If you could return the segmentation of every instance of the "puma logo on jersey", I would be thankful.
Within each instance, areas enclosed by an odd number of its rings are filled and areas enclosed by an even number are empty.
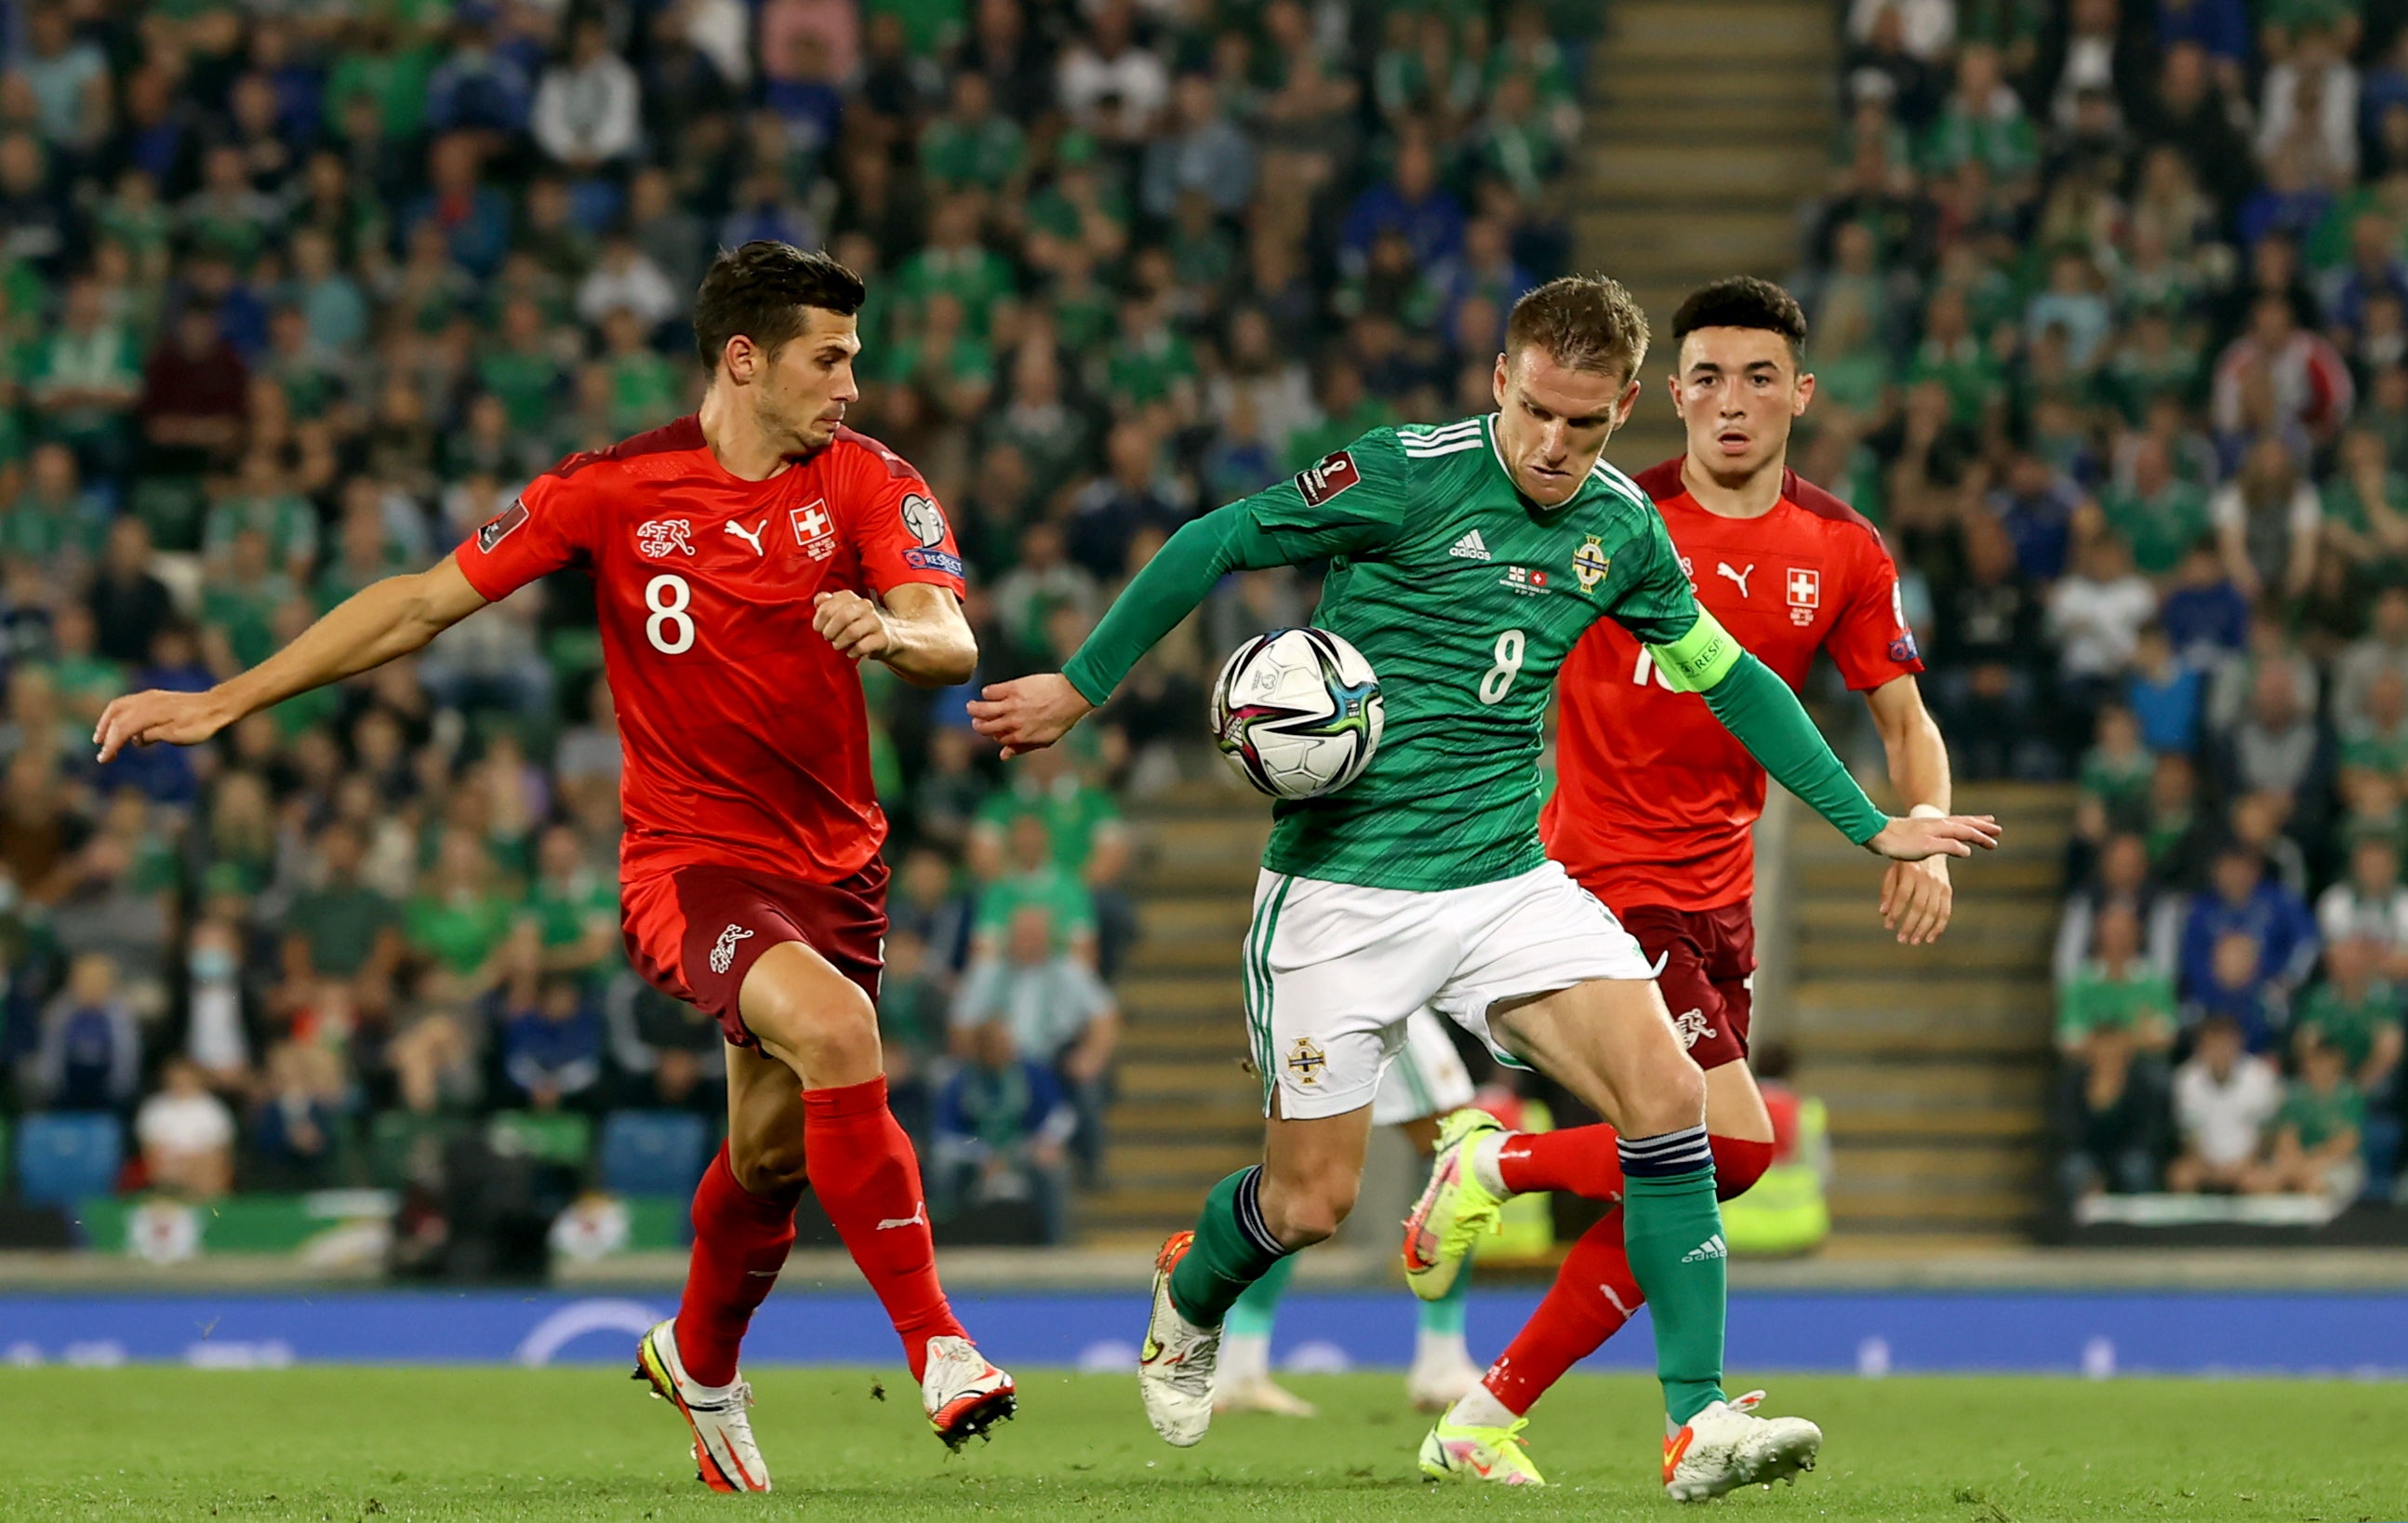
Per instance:
[[[1477,528],[1468,532],[1452,545],[1449,552],[1451,556],[1484,562],[1491,560],[1491,554]]]
[[[1709,1024],[1700,1008],[1693,1008],[1674,1015],[1673,1022],[1685,1048],[1693,1048],[1701,1040],[1718,1035],[1715,1029]]]
[[[731,924],[720,935],[709,957],[709,965],[713,974],[725,974],[732,966],[738,942],[754,935],[751,929]]]
[[[1750,596],[1747,580],[1754,572],[1756,566],[1752,563],[1743,570],[1736,570],[1727,562],[1717,562],[1716,573],[1731,581],[1737,585],[1743,599]]]
[[[649,558],[659,558],[674,553],[681,553],[690,557],[695,553],[689,541],[691,520],[681,518],[651,521],[640,525],[638,531],[639,553]]]
[[[766,529],[768,520],[765,519],[762,524],[752,529],[747,529],[740,523],[730,520],[723,525],[725,532],[742,539],[753,548],[757,556],[764,553],[761,536]]]
[[[927,1225],[924,1200],[916,1204],[914,1214],[909,1217],[882,1219],[878,1224],[877,1230],[897,1229]]]

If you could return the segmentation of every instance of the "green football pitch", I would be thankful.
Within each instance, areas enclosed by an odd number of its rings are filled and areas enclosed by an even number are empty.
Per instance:
[[[1316,1420],[1228,1417],[1195,1450],[1172,1451],[1146,1428],[1129,1378],[1035,1371],[1023,1387],[1023,1414],[993,1441],[951,1457],[926,1433],[910,1389],[865,1371],[768,1371],[755,1377],[756,1429],[780,1487],[769,1498],[716,1498],[693,1482],[676,1417],[611,1369],[237,1371],[133,1368],[0,1370],[0,1516],[10,1519],[624,1520],[784,1516],[848,1520],[1155,1519],[1615,1519],[1673,1516],[1652,1474],[1658,1427],[1651,1382],[1578,1376],[1541,1405],[1529,1435],[1553,1485],[1542,1492],[1423,1484],[1412,1463],[1424,1423],[1404,1407],[1395,1375],[1299,1377],[1293,1387],[1322,1406]],[[1829,1433],[1821,1468],[1797,1485],[1742,1492],[1721,1505],[1748,1516],[1817,1520],[2398,1519],[2408,1517],[2408,1384],[1899,1377],[1878,1381],[1802,1377],[1775,1382],[1770,1410],[1813,1415]]]

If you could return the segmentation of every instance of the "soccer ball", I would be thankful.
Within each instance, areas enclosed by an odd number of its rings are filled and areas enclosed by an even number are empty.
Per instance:
[[[1214,743],[1230,765],[1258,791],[1279,798],[1306,798],[1335,791],[1354,782],[1369,765],[1383,730],[1383,704],[1378,679],[1364,657],[1348,642],[1326,630],[1291,627],[1248,639],[1227,659],[1213,688],[1210,719]]]

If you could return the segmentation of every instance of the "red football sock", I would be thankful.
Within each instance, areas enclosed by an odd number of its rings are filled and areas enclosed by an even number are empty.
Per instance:
[[[675,1327],[677,1349],[689,1375],[706,1386],[725,1386],[736,1379],[739,1345],[754,1311],[767,1296],[796,1238],[795,1210],[800,1194],[772,1199],[744,1191],[732,1173],[727,1147],[724,1143],[697,1186],[692,1209],[695,1236],[687,1278]]]
[[[923,1377],[927,1340],[937,1336],[965,1336],[949,1307],[939,1280],[921,1178],[912,1146],[888,1108],[886,1082],[882,1076],[853,1086],[804,1090],[806,1166],[810,1183],[849,1252],[882,1301],[903,1342],[912,1379]]]
[[[1769,1168],[1774,1154],[1774,1142],[1710,1135],[1709,1142],[1714,1159],[1718,1200],[1729,1200],[1743,1193],[1756,1182]]]
[[[1623,1180],[1615,1129],[1600,1123],[1540,1133],[1513,1133],[1502,1142],[1498,1161],[1499,1174],[1507,1187],[1514,1192],[1564,1191],[1593,1200],[1617,1200],[1622,1193]]]
[[[1617,1209],[1596,1223],[1573,1245],[1539,1308],[1483,1379],[1487,1388],[1508,1409],[1520,1415],[1562,1375],[1617,1332],[1643,1301],[1623,1243],[1623,1217]],[[1772,1142],[1709,1136],[1716,1165],[1717,1195],[1725,1200],[1742,1193],[1761,1176],[1774,1156]],[[1601,1125],[1531,1137],[1532,1142],[1582,1131],[1612,1132]],[[1506,1144],[1506,1157],[1523,1138],[1517,1137]],[[1512,1172],[1506,1172],[1507,1183],[1520,1188]]]
[[[1595,1224],[1573,1244],[1541,1303],[1484,1377],[1484,1386],[1508,1409],[1520,1416],[1567,1372],[1617,1331],[1643,1301],[1624,1247],[1622,1214],[1618,1207]]]

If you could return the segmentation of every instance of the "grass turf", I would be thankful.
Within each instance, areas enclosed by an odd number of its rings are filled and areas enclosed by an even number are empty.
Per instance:
[[[1163,1446],[1145,1425],[1129,1378],[1032,1372],[1023,1387],[1023,1415],[990,1444],[950,1458],[925,1430],[910,1388],[864,1371],[768,1371],[756,1377],[756,1428],[781,1489],[767,1498],[717,1498],[695,1484],[676,1417],[610,1369],[242,1371],[136,1368],[0,1370],[0,1516],[56,1522],[86,1518],[625,1520],[781,1515],[891,1523],[921,1519],[1221,1519],[1664,1518],[1673,1514],[1654,1475],[1658,1414],[1651,1381],[1576,1376],[1541,1404],[1529,1436],[1553,1486],[1543,1491],[1422,1484],[1412,1460],[1425,1423],[1405,1408],[1394,1375],[1302,1377],[1292,1384],[1325,1414],[1310,1423],[1232,1416],[1188,1452]],[[1813,1415],[1829,1433],[1821,1469],[1796,1486],[1742,1492],[1725,1504],[1759,1517],[2029,1523],[2046,1519],[2397,1519],[2408,1516],[2408,1387],[2355,1382],[1784,1378],[1768,1410]]]

